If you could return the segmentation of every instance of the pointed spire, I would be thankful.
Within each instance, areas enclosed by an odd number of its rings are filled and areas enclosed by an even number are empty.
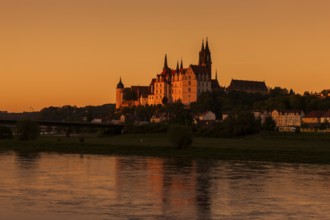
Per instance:
[[[202,46],[201,51],[204,51],[204,38],[202,41]]]
[[[179,62],[177,61],[176,73],[179,73]]]
[[[118,90],[119,89],[123,89],[124,87],[123,83],[122,82],[122,81],[120,76],[120,80],[118,84],[117,85]]]
[[[205,50],[209,51],[208,38],[206,36],[206,43]]]
[[[168,69],[167,58],[167,54],[165,54],[164,67],[163,66],[164,71],[166,69]]]
[[[217,81],[218,76],[217,78],[217,68],[216,70],[215,78]]]
[[[181,71],[183,68],[183,62],[181,57],[181,62],[180,67]]]

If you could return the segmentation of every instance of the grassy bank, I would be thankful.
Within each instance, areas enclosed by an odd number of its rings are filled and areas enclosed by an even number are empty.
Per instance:
[[[1,140],[0,143],[0,151],[6,151],[11,150],[21,152],[45,152],[68,153],[113,155],[131,155],[154,156],[166,157],[189,158],[217,159],[224,160],[240,160],[263,161],[281,162],[298,163],[315,163],[330,164],[330,136],[325,134],[309,135],[310,134],[296,135],[291,134],[269,135],[261,135],[235,139],[203,138],[194,138],[193,147],[186,149],[178,149],[171,147],[165,134],[142,134],[137,135],[126,135],[102,138],[94,137],[84,137],[84,142],[80,142],[80,137],[72,137],[68,138],[62,137],[41,137],[35,141]]]

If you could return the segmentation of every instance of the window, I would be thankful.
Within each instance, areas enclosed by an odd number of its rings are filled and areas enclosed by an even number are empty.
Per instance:
[[[188,85],[191,85],[191,81],[188,81]]]
[[[189,86],[188,91],[189,92],[191,92],[191,88]]]

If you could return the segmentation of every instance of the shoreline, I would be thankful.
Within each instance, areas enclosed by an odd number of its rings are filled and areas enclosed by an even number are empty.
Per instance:
[[[115,155],[163,157],[185,159],[204,159],[227,160],[256,161],[269,162],[298,163],[321,164],[330,164],[330,141],[329,137],[323,138],[318,137],[314,138],[309,138],[291,136],[286,138],[274,136],[256,136],[234,139],[212,138],[205,138],[195,137],[191,148],[179,149],[175,148],[168,142],[166,134],[145,134],[127,135],[108,137],[84,137],[84,142],[80,142],[80,136],[66,138],[62,136],[58,142],[58,137],[51,136],[47,137],[41,137],[37,140],[32,141],[4,140],[0,140],[0,152],[11,151],[28,154],[31,153],[58,153],[108,155]]]

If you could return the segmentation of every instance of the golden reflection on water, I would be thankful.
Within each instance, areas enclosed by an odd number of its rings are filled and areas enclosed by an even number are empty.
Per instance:
[[[330,209],[330,191],[329,187],[330,173],[330,165],[298,165],[246,162],[228,162],[201,160],[187,160],[140,157],[75,155],[40,154],[28,154],[20,151],[19,153],[0,153],[0,219],[41,219],[45,216],[49,219],[126,219],[134,218],[141,219],[286,219],[329,219],[330,215],[327,210]]]

